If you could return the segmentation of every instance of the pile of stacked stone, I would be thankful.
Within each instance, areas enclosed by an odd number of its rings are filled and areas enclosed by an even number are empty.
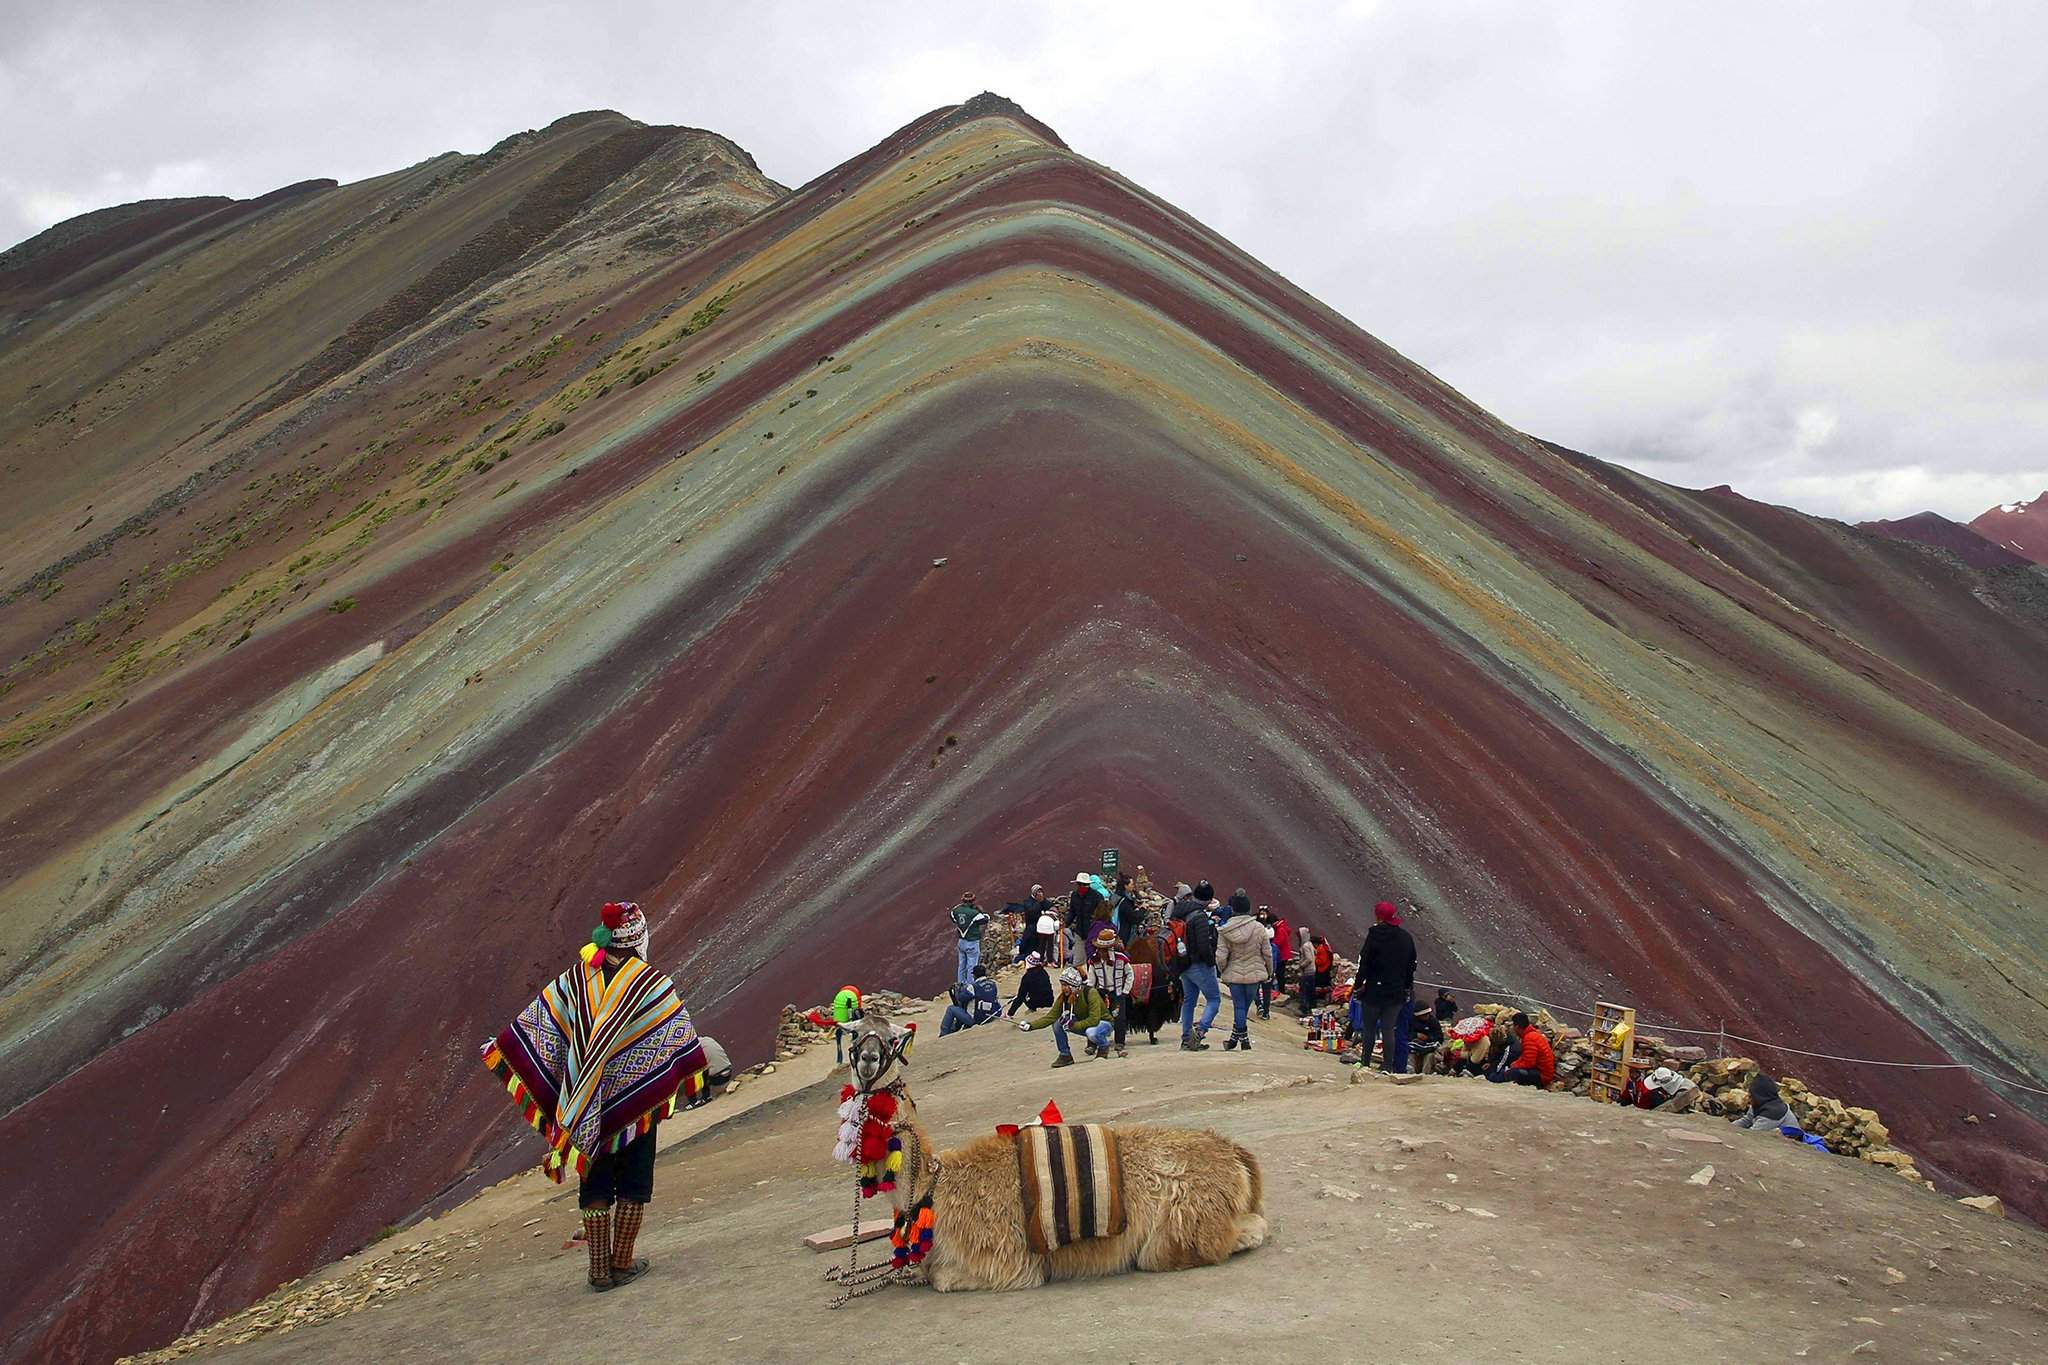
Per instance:
[[[832,1027],[821,1028],[811,1022],[811,1014],[826,1020],[831,1020],[831,1004],[827,1002],[804,1010],[792,1004],[785,1005],[777,1025],[774,1059],[747,1069],[746,1074],[756,1076],[773,1074],[777,1063],[791,1060],[818,1043],[831,1040]],[[897,1015],[918,1013],[924,1007],[923,1003],[892,990],[876,989],[863,992],[862,1001],[866,1017],[886,1019]],[[736,1076],[727,1091],[739,1088],[741,1078]]]
[[[1889,1130],[1874,1110],[1853,1106],[1815,1091],[1794,1077],[1778,1078],[1780,1092],[1807,1132],[1820,1137],[1831,1151],[1891,1169],[1903,1177],[1932,1188],[1908,1154],[1891,1146]],[[1748,1085],[1761,1069],[1758,1061],[1745,1057],[1710,1058],[1702,1047],[1671,1044],[1656,1035],[1638,1034],[1632,1058],[1641,1067],[1667,1066],[1685,1073],[1702,1089],[1701,1111],[1733,1119],[1748,1111]],[[1544,1008],[1530,1011],[1530,1020],[1550,1038],[1557,1057],[1557,1088],[1583,1097],[1590,1094],[1591,1041],[1580,1029],[1561,1023]],[[1497,1028],[1517,1010],[1515,1006],[1486,1002],[1473,1006],[1474,1012],[1494,1020]]]
[[[992,917],[984,932],[980,961],[992,975],[1009,965],[1014,954],[1019,928],[1010,914],[998,913]]]
[[[1889,1130],[1873,1109],[1847,1105],[1835,1098],[1815,1091],[1794,1077],[1778,1078],[1779,1091],[1807,1132],[1822,1138],[1831,1152],[1854,1157],[1892,1170],[1903,1177],[1930,1188],[1934,1186],[1916,1168],[1912,1156],[1891,1146]],[[1748,1083],[1762,1069],[1755,1060],[1745,1057],[1707,1059],[1692,1066],[1687,1072],[1705,1092],[1703,1107],[1730,1117],[1740,1116],[1748,1107]]]

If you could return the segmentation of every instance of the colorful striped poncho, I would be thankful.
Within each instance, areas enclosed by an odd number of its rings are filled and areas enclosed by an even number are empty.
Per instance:
[[[549,1144],[543,1170],[559,1184],[569,1168],[581,1176],[595,1157],[621,1148],[704,1089],[707,1061],[692,1023],[669,978],[636,957],[627,957],[608,983],[601,968],[581,962],[561,974],[482,1050],[483,1064],[503,1080],[523,1116]]]

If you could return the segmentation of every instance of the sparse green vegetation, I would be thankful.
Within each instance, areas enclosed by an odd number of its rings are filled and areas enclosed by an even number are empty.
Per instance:
[[[329,611],[336,614],[345,613],[355,607],[357,601],[352,597],[340,597],[329,604]]]

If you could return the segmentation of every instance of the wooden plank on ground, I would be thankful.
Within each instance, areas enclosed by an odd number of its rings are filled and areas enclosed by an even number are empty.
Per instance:
[[[887,1236],[891,1229],[891,1222],[880,1221],[861,1229],[857,1237],[851,1224],[843,1225],[811,1234],[804,1238],[804,1245],[815,1253],[846,1248],[858,1241],[863,1243]]]

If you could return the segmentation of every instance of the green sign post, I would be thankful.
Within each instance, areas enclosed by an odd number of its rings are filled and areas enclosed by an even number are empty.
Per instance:
[[[1101,849],[1101,875],[1105,881],[1113,886],[1118,873],[1119,863],[1119,850],[1112,848]]]

